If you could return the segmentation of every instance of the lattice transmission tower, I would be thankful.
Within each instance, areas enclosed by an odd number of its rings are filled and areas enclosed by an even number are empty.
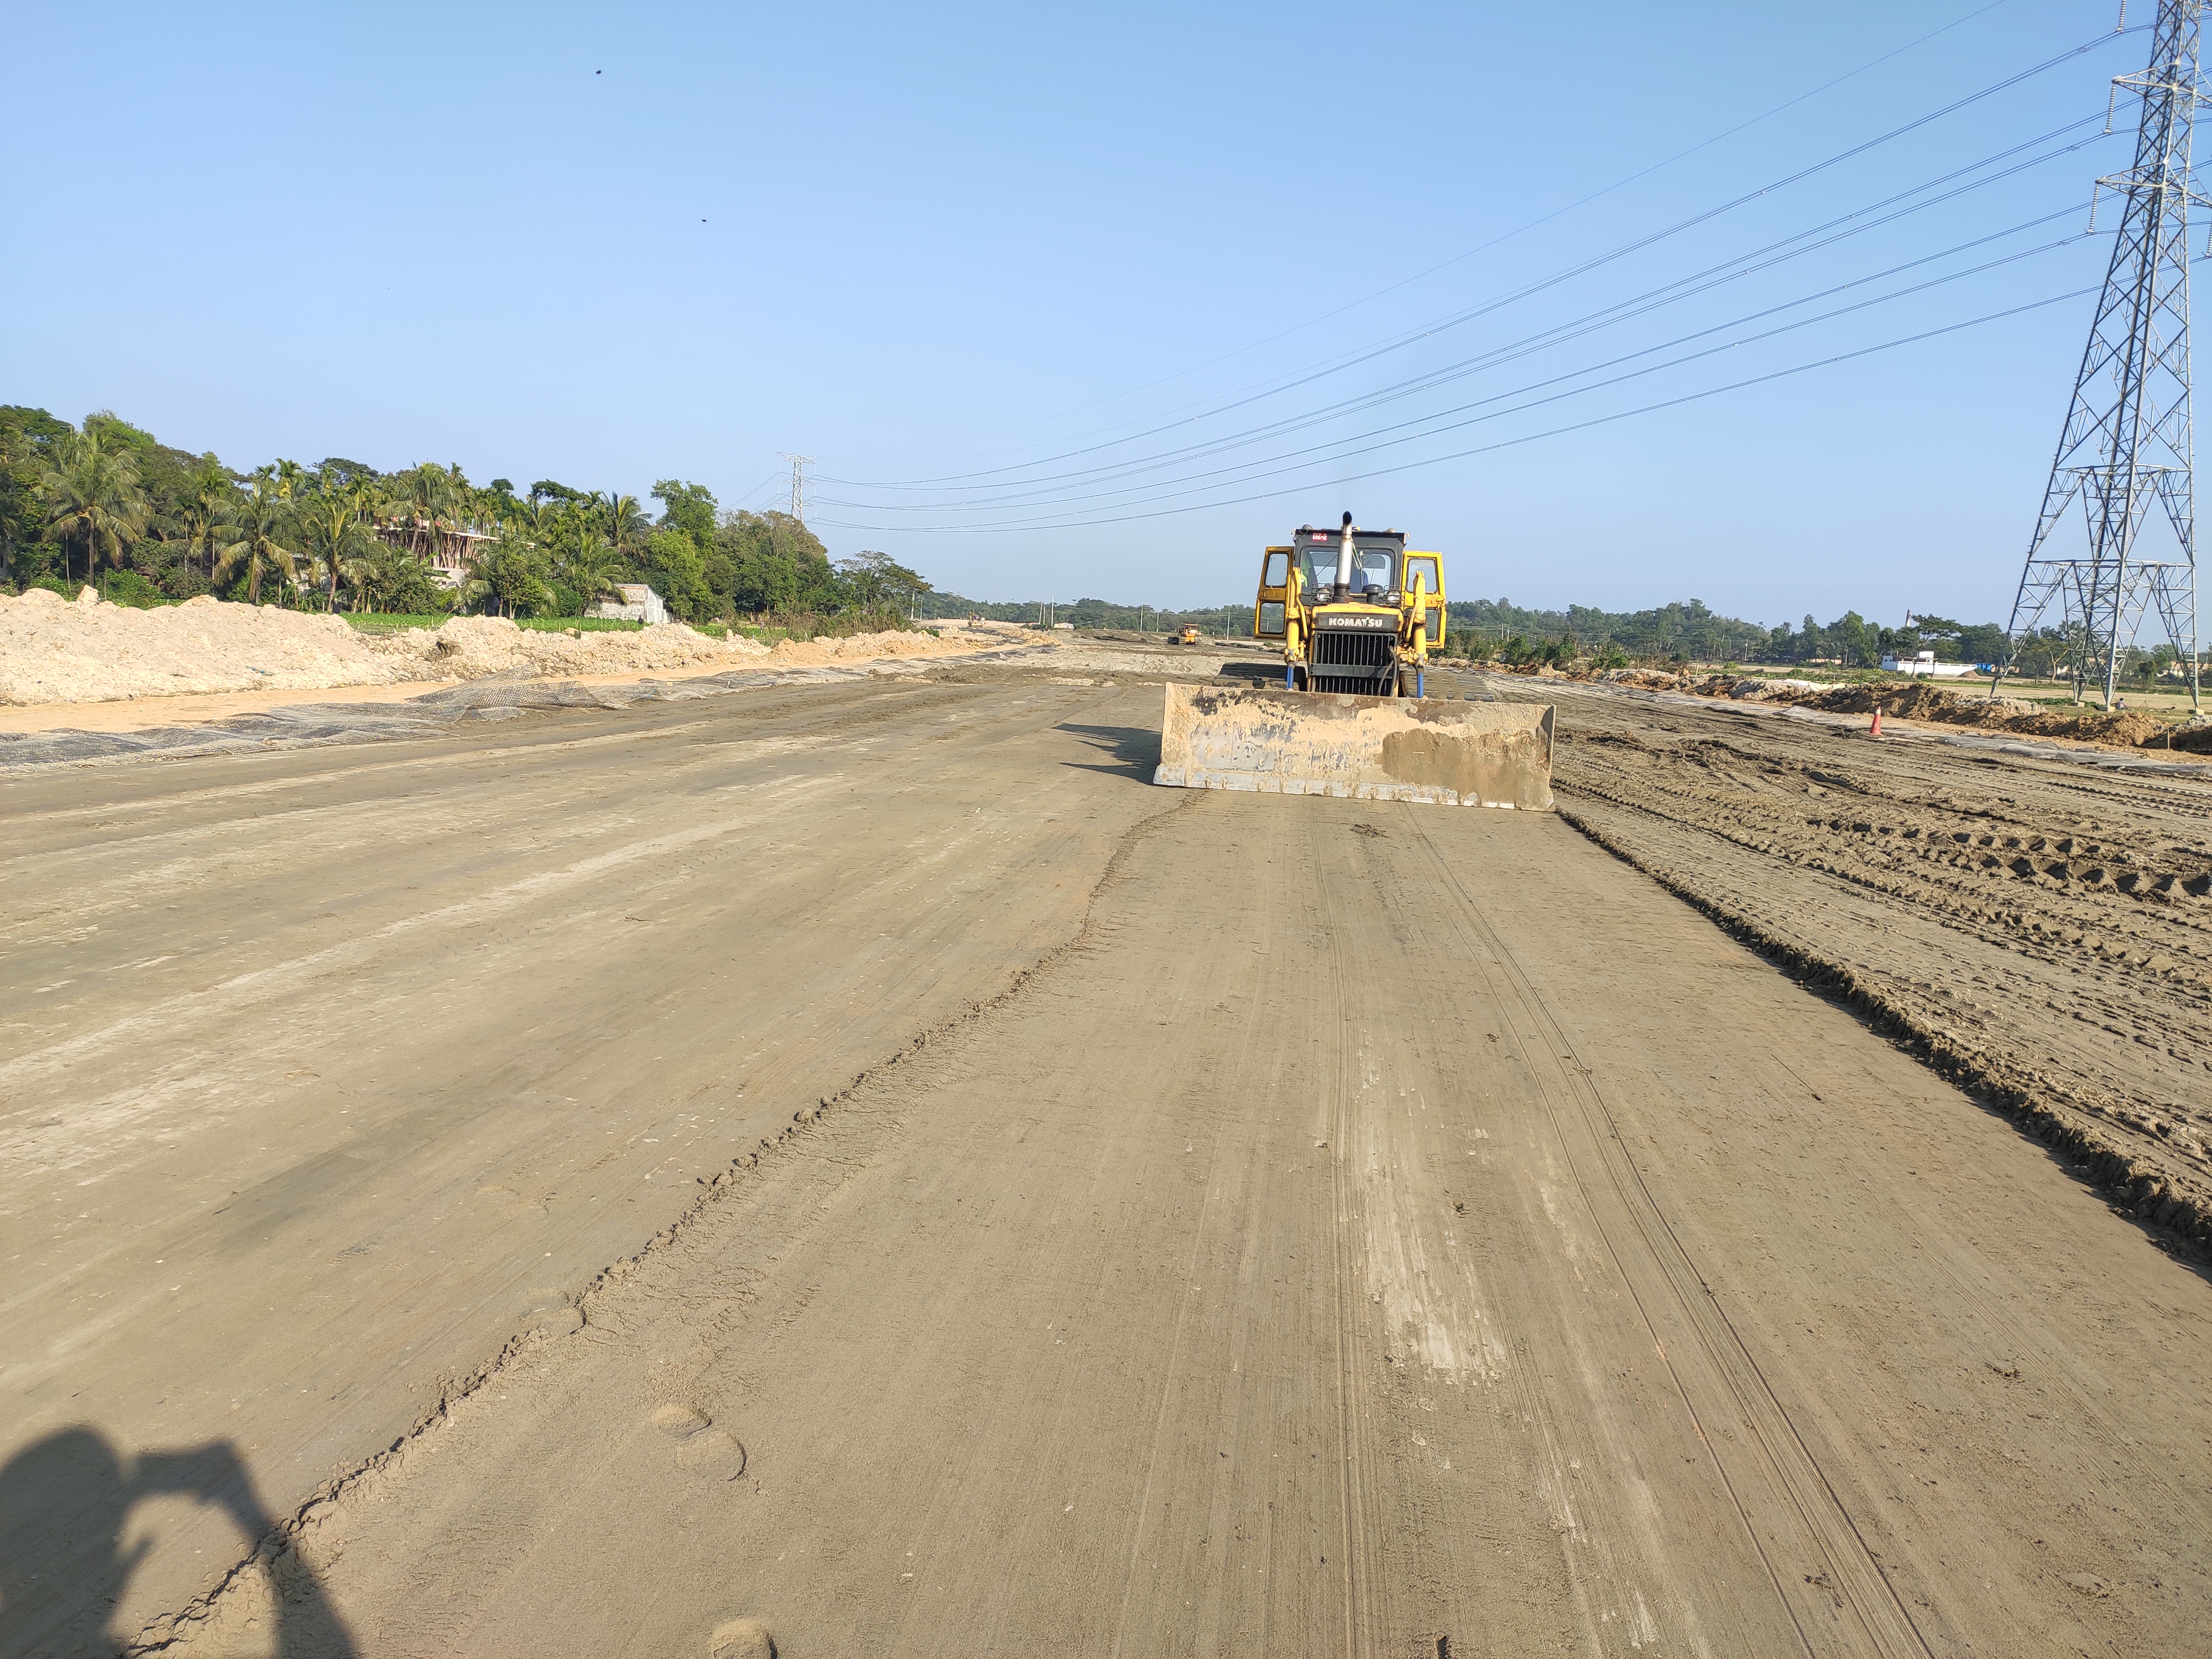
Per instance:
[[[779,452],[780,458],[792,462],[789,514],[794,520],[804,523],[805,487],[804,468],[813,462],[816,458]]]
[[[2206,205],[2191,177],[2191,135],[2198,97],[2201,0],[2160,0],[2148,69],[2113,82],[2141,97],[2141,118],[2133,167],[2097,183],[2123,198],[2123,216],[2008,629],[2014,659],[2057,608],[2067,675],[2079,696],[2099,684],[2110,708],[2124,651],[2131,647],[2146,611],[2154,608],[2189,674],[2192,708],[2198,698],[2187,231],[2190,204]],[[2053,534],[2077,498],[2087,524],[2087,556],[2063,556],[2054,546]],[[2173,549],[2137,547],[2154,500],[2173,534]]]

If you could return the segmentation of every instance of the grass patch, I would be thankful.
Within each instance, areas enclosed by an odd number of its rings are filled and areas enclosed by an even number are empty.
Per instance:
[[[452,618],[445,614],[421,614],[344,612],[344,619],[356,629],[368,634],[386,634],[416,629],[435,629]],[[627,619],[593,617],[532,617],[516,619],[518,627],[533,631],[563,632],[572,629],[581,631],[639,631],[645,624]]]
[[[447,615],[365,612],[341,612],[346,622],[358,631],[369,634],[389,634],[415,629],[434,629],[450,618]]]

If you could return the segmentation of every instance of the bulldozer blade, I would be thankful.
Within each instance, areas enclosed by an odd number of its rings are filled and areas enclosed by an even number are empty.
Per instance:
[[[1552,707],[1168,684],[1159,763],[1153,781],[1165,786],[1549,811],[1555,710]]]

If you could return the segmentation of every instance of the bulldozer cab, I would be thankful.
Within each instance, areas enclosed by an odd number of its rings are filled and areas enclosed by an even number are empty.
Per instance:
[[[1301,530],[1296,544],[1266,548],[1255,605],[1253,635],[1261,640],[1281,641],[1286,637],[1293,567],[1301,604],[1310,606],[1334,581],[1339,550],[1338,539],[1326,532]],[[1440,553],[1403,550],[1403,538],[1392,536],[1356,537],[1352,595],[1357,599],[1370,586],[1402,592],[1409,605],[1418,580],[1424,612],[1421,626],[1428,651],[1440,650],[1444,640],[1446,597]]]

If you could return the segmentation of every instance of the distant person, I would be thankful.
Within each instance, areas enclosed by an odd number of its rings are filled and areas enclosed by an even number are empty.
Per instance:
[[[113,1656],[137,1632],[112,1631],[109,1621],[131,1575],[151,1547],[143,1537],[125,1551],[123,1534],[132,1508],[145,1498],[179,1494],[228,1509],[250,1550],[273,1525],[231,1444],[223,1441],[177,1451],[146,1453],[128,1466],[98,1431],[79,1426],[58,1431],[17,1453],[0,1471],[0,1659],[29,1659],[29,1656]],[[312,1572],[295,1559],[287,1563],[276,1587],[274,1652],[283,1659],[351,1659],[356,1650]]]

